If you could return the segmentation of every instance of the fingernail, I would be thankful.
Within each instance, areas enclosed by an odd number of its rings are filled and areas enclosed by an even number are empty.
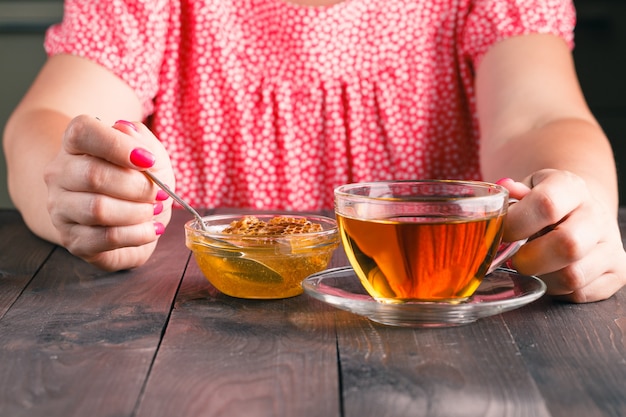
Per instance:
[[[515,181],[510,178],[506,177],[504,178],[502,178],[496,182],[496,184],[501,185],[506,182],[508,182]]]
[[[169,195],[164,191],[160,189],[159,189],[156,196],[156,200],[159,201],[164,201],[168,199],[169,197]]]
[[[165,227],[162,223],[158,222],[154,222],[154,224],[155,234],[158,236],[162,235],[165,231]]]
[[[126,126],[130,128],[136,132],[138,132],[138,130],[136,126],[131,122],[124,120],[117,120],[114,125],[120,124]]]
[[[154,204],[154,213],[152,214],[156,215],[160,214],[163,210],[164,207],[162,202],[158,202]]]
[[[141,148],[136,148],[131,151],[130,158],[131,163],[138,167],[143,168],[149,168],[153,166],[155,162],[155,156],[150,152],[145,149]]]

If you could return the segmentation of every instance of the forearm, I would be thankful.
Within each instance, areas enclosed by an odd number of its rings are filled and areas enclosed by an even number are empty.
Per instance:
[[[33,232],[39,236],[55,243],[59,243],[59,233],[52,223],[47,208],[48,191],[44,179],[44,170],[47,165],[59,152],[63,133],[69,121],[69,117],[51,110],[39,109],[27,111],[18,111],[10,119],[5,129],[4,136],[4,150],[7,162],[8,184],[9,192],[14,204],[21,213],[26,223]]]
[[[66,55],[55,55],[48,60],[38,75],[35,81],[7,123],[3,142],[7,161],[9,191],[14,203],[22,214],[26,223],[36,234],[58,244],[60,239],[59,233],[51,222],[47,204],[48,190],[44,180],[44,169],[59,153],[64,133],[71,119],[81,114],[87,114],[97,116],[110,127],[117,119],[139,120],[141,116],[141,104],[132,89],[108,70],[90,61],[76,56]]]
[[[600,127],[588,120],[570,119],[558,119],[506,141],[490,140],[486,137],[481,150],[481,164],[485,180],[495,181],[504,177],[520,180],[541,169],[557,169],[569,171],[583,178],[596,199],[602,202],[605,207],[616,214],[618,205],[617,178],[613,155],[610,144]],[[488,143],[497,143],[497,146],[488,146]]]

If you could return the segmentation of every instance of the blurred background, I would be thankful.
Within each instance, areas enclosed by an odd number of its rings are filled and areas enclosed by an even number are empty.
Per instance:
[[[578,21],[574,54],[582,87],[591,108],[606,132],[612,143],[620,176],[620,197],[622,204],[626,203],[626,137],[626,0],[574,0],[578,13]],[[0,127],[3,128],[10,113],[26,90],[45,60],[45,54],[42,46],[44,31],[50,24],[60,21],[62,14],[62,0],[0,0]],[[6,184],[6,167],[4,157],[0,148],[0,208],[12,207]]]

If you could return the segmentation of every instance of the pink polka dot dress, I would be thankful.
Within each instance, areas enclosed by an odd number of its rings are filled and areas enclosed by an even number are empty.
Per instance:
[[[564,38],[572,47],[575,13],[571,0],[347,0],[329,7],[302,7],[282,0],[120,0],[98,1],[66,0],[64,22],[49,29],[45,45],[49,54],[67,53],[85,57],[111,70],[133,88],[142,103],[147,123],[169,150],[177,180],[176,189],[196,207],[243,207],[261,209],[316,210],[333,208],[333,188],[348,182],[391,179],[446,178],[481,179],[478,153],[480,145],[473,86],[475,67],[489,47],[503,38],[531,33],[551,33]]]

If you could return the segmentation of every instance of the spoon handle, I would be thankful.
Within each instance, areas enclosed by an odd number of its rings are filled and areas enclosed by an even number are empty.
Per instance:
[[[151,173],[152,172],[147,171],[143,171],[143,174],[147,177],[164,191],[184,208],[192,214],[193,214],[203,231],[207,229],[199,213],[183,200],[175,193],[165,184]]]

